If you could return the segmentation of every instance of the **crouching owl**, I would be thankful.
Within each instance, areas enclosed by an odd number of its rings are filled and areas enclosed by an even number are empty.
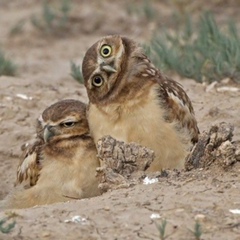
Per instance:
[[[35,205],[48,204],[56,202],[67,201],[73,199],[78,199],[92,197],[100,194],[98,187],[98,181],[96,177],[96,169],[99,165],[96,148],[92,138],[90,137],[89,132],[88,122],[86,118],[86,105],[80,101],[74,100],[62,100],[52,105],[46,109],[38,119],[36,141],[31,145],[26,148],[22,159],[18,168],[17,178],[17,182],[21,182],[29,178],[31,187],[23,190],[14,192],[7,197],[6,202],[6,207],[11,208],[24,208],[31,207]]]

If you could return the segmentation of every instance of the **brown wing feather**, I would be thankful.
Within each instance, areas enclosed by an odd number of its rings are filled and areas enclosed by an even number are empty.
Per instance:
[[[140,71],[142,75],[140,76],[145,76],[154,80],[159,84],[159,92],[158,96],[161,102],[167,109],[165,112],[165,116],[166,121],[171,122],[176,121],[179,125],[180,128],[187,128],[189,131],[191,136],[191,140],[194,144],[198,141],[198,137],[199,131],[195,117],[193,107],[191,101],[184,90],[182,86],[177,82],[164,75],[157,69],[155,67],[147,57],[143,54],[139,55],[140,61],[145,64],[144,70]],[[139,67],[138,70],[139,72]]]
[[[198,129],[196,120],[194,114],[194,112],[191,101],[185,92],[180,84],[173,80],[159,73],[158,75],[159,91],[159,96],[166,106],[167,106],[168,110],[166,113],[165,119],[170,122],[177,121],[180,125],[180,127],[186,128],[189,130],[191,137],[191,141],[195,144],[198,140],[199,129]]]
[[[20,183],[25,180],[29,179],[30,186],[32,186],[36,184],[38,179],[41,168],[40,160],[41,156],[41,149],[43,144],[43,140],[41,139],[36,139],[32,144],[24,145],[22,147],[23,152],[21,156],[19,165],[17,169],[17,177],[16,184]]]

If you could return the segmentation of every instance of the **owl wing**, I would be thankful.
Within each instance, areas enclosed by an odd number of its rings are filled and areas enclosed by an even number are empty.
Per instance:
[[[157,84],[157,90],[158,98],[161,104],[165,108],[165,113],[164,117],[167,122],[176,122],[176,128],[181,131],[183,129],[187,129],[190,134],[192,143],[196,143],[198,140],[199,129],[198,129],[191,101],[184,90],[182,86],[177,82],[164,75],[157,69],[155,67],[149,59],[145,54],[141,54],[137,56],[139,64],[136,64],[134,70],[133,75],[140,74],[139,76],[144,77],[150,79]]]
[[[24,144],[22,147],[23,152],[20,161],[17,171],[17,177],[16,184],[20,183],[25,180],[29,179],[30,185],[31,186],[35,185],[37,182],[41,168],[40,157],[41,159],[41,151],[43,144],[43,140],[41,139],[37,139],[31,144]]]
[[[198,141],[198,137],[199,131],[195,117],[194,112],[191,101],[182,87],[179,83],[165,76],[158,72],[156,78],[158,82],[159,86],[159,96],[160,100],[166,109],[165,116],[165,120],[169,122],[177,122],[180,128],[187,128],[190,134],[192,143],[196,143]]]

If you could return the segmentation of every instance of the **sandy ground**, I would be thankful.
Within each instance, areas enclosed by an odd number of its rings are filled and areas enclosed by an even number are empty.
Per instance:
[[[240,240],[240,215],[231,213],[229,209],[240,209],[240,161],[227,171],[217,167],[206,169],[200,169],[189,172],[169,172],[168,176],[160,177],[158,183],[147,185],[139,184],[130,188],[111,191],[91,199],[86,199],[23,210],[14,210],[10,212],[15,214],[16,225],[9,234],[0,233],[0,239],[130,239],[160,239],[156,223],[161,224],[163,219],[167,219],[166,239],[197,239],[192,232],[194,228],[196,219],[201,223],[203,233],[201,239]],[[63,36],[47,36],[37,31],[27,22],[23,32],[13,37],[9,37],[9,31],[20,19],[29,19],[32,14],[39,14],[42,5],[37,1],[8,1],[0,0],[0,46],[18,65],[18,77],[0,77],[0,200],[5,198],[14,188],[17,167],[21,151],[20,146],[31,138],[34,131],[34,121],[45,107],[61,99],[73,98],[88,102],[85,88],[70,77],[70,61],[72,60],[80,64],[83,56],[88,47],[103,35],[118,33],[132,37],[141,42],[148,40],[152,30],[151,22],[142,29],[143,21],[135,16],[129,16],[123,3],[119,5],[111,1],[95,2],[81,1],[81,7],[76,0],[73,15],[79,17],[80,24],[70,33]],[[187,79],[181,79],[177,76],[173,76],[176,80],[180,81],[192,100],[201,131],[208,129],[212,124],[224,121],[231,123],[235,126],[235,140],[240,140],[240,91],[235,92],[227,91],[221,92],[221,86],[233,86],[229,83],[224,83],[211,88]],[[170,14],[171,5],[162,4],[161,8],[164,16]],[[75,216],[81,216],[84,220],[77,222],[64,222]],[[234,10],[234,5],[226,7],[226,12],[231,14]],[[0,211],[0,219],[6,217],[9,212]],[[153,214],[158,214],[160,218],[155,220],[149,217]],[[20,94],[24,94],[29,98],[24,100]],[[94,17],[91,9],[95,9]],[[109,11],[105,12],[106,7]]]

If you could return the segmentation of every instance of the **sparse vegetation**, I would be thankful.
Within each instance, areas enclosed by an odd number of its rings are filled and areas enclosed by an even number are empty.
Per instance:
[[[12,223],[6,224],[7,220],[8,222],[9,217],[5,218],[1,220],[0,221],[0,232],[4,233],[5,234],[9,233],[15,226],[16,222],[14,220]]]
[[[159,232],[160,240],[165,240],[168,236],[166,234],[166,229],[167,221],[166,219],[162,219],[161,223],[160,224],[156,222],[155,223],[157,228]]]
[[[83,84],[84,82],[81,70],[80,65],[77,65],[73,62],[71,62],[71,76],[80,83]]]
[[[40,17],[34,16],[31,17],[31,22],[38,30],[42,31],[47,34],[51,34],[56,35],[54,34],[59,34],[64,30],[66,30],[69,22],[69,15],[71,8],[71,0],[61,0],[60,6],[56,7],[52,7],[54,6],[49,3],[49,1],[44,1],[42,7],[42,13]]]
[[[202,229],[201,224],[197,221],[196,221],[194,226],[194,230],[192,231],[194,235],[196,240],[200,240],[202,235]]]
[[[24,31],[23,30],[26,20],[24,19],[22,19],[14,25],[11,29],[9,33],[10,36],[16,35]]]
[[[10,76],[14,76],[16,73],[16,66],[11,60],[6,57],[4,53],[0,51],[0,76],[5,75]]]
[[[188,16],[183,27],[178,26],[176,32],[169,30],[161,31],[161,34],[156,34],[148,46],[146,46],[146,50],[157,67],[159,67],[164,70],[172,70],[184,77],[192,78],[199,82],[208,82],[219,81],[227,77],[240,82],[240,38],[235,24],[231,21],[228,25],[227,30],[220,29],[211,13],[204,13],[201,17],[199,22],[195,25],[192,24],[192,18]]]
[[[157,14],[157,12],[152,2],[153,1],[143,0],[138,4],[137,4],[129,2],[127,5],[127,9],[128,14],[132,15],[135,14],[145,18],[146,19],[150,21],[152,21],[156,18]]]
[[[70,13],[71,9],[71,0],[64,0],[58,1],[59,5],[55,5],[54,3],[50,3],[50,1],[44,0],[42,3],[41,9],[41,13],[38,17],[38,15],[32,15],[30,19],[31,24],[39,31],[42,32],[47,35],[51,35],[61,36],[69,32],[70,21],[69,18]],[[22,32],[23,32],[25,24],[30,20],[27,19],[22,19],[12,27],[9,33],[10,36],[16,35]]]

